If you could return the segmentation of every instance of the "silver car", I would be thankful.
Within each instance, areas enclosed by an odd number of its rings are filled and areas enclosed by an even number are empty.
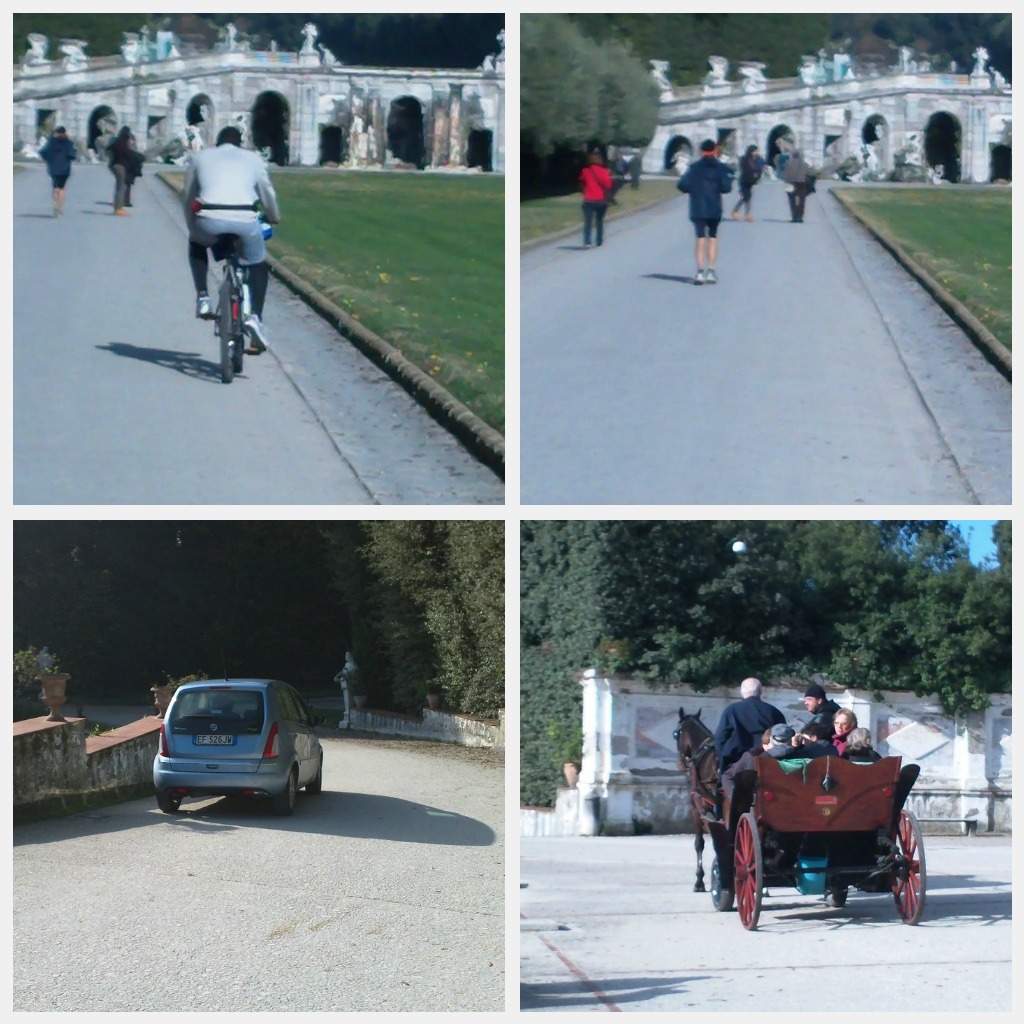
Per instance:
[[[294,812],[298,790],[303,787],[310,795],[322,792],[323,749],[315,732],[313,720],[301,696],[289,684],[276,680],[228,679],[184,684],[175,691],[162,723],[159,748],[152,767],[158,807],[167,814],[177,812],[184,796],[226,795],[271,798],[276,813],[289,816]]]

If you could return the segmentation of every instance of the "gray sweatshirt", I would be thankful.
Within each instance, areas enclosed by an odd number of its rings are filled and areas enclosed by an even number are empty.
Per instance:
[[[188,162],[183,197],[186,220],[189,224],[195,215],[191,209],[192,200],[198,199],[203,205],[226,206],[249,206],[259,200],[264,208],[264,218],[271,223],[277,223],[280,218],[276,197],[266,166],[257,153],[225,144],[200,151]],[[233,221],[251,221],[258,215],[252,210],[209,209],[205,214],[212,218]]]

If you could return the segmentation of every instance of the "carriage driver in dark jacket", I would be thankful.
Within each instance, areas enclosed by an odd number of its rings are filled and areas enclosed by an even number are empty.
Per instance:
[[[761,699],[762,685],[757,678],[748,678],[742,682],[740,687],[742,699],[728,706],[719,720],[714,736],[714,743],[718,760],[719,776],[746,751],[752,748],[761,738],[766,729],[785,722],[785,717],[779,709]]]
[[[833,724],[833,716],[842,708],[836,702],[828,698],[823,687],[816,683],[811,683],[806,689],[804,697],[804,703],[807,710],[812,716],[806,724],[817,723],[832,730]]]

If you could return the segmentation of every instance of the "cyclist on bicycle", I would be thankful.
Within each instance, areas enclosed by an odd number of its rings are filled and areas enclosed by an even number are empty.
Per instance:
[[[197,295],[195,316],[210,320],[216,316],[207,290],[208,248],[216,244],[220,235],[233,234],[239,237],[239,264],[248,267],[252,312],[246,319],[245,327],[257,352],[265,351],[267,338],[262,316],[269,278],[264,237],[256,206],[262,203],[263,217],[273,225],[280,220],[276,197],[266,166],[258,154],[240,148],[242,140],[240,129],[228,125],[217,135],[216,148],[201,150],[189,161],[185,182],[183,201],[189,233],[189,263]]]

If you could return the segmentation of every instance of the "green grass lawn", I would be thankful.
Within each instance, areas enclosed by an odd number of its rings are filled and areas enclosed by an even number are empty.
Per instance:
[[[504,431],[504,178],[493,176],[298,170],[276,173],[270,169],[282,216],[268,247],[271,255],[372,331],[386,339],[492,427]]]
[[[844,195],[865,219],[895,242],[970,310],[1008,349],[1012,347],[1011,292],[1011,190],[1000,188],[896,188],[844,189]]]
[[[528,200],[520,203],[520,234],[522,243],[577,225],[582,235],[581,195],[577,192],[571,194]],[[639,189],[633,190],[627,185],[617,193],[616,204],[611,206],[607,215],[608,219],[646,207],[673,197],[682,197],[675,186],[677,178],[660,179],[641,179]]]

